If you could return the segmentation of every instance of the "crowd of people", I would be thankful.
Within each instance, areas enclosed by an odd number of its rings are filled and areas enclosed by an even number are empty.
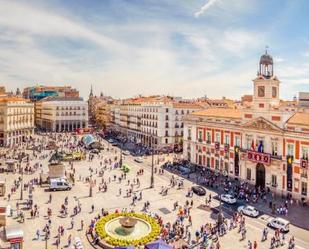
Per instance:
[[[101,205],[97,207],[92,203],[87,207],[83,207],[79,199],[75,198],[75,203],[71,210],[69,204],[73,202],[73,197],[67,195],[61,203],[57,203],[59,210],[52,210],[53,194],[49,192],[47,203],[47,212],[42,214],[40,207],[33,199],[33,195],[42,184],[40,177],[36,173],[43,172],[43,164],[38,162],[48,158],[52,155],[53,151],[45,149],[53,140],[59,149],[71,152],[81,151],[86,152],[89,165],[88,175],[79,175],[79,181],[90,187],[89,197],[93,194],[92,189],[97,190],[96,194],[108,192],[118,182],[118,198],[129,198],[131,210],[123,209],[122,212],[133,212],[136,205],[141,204],[142,211],[156,218],[162,226],[162,237],[167,243],[174,245],[178,240],[183,240],[182,248],[189,248],[196,244],[199,248],[218,249],[222,248],[219,238],[236,229],[241,240],[246,240],[247,230],[245,217],[236,211],[231,218],[219,217],[212,222],[207,222],[198,229],[193,231],[194,221],[192,215],[192,209],[197,207],[194,205],[192,188],[187,191],[182,204],[180,200],[172,204],[175,215],[175,222],[167,222],[157,213],[151,211],[151,204],[148,200],[144,202],[141,180],[144,175],[144,169],[138,170],[137,175],[118,170],[122,167],[119,162],[119,150],[112,147],[108,149],[108,153],[91,154],[82,147],[76,137],[69,134],[65,135],[50,134],[49,136],[34,138],[10,153],[3,155],[6,159],[15,157],[20,154],[30,145],[37,149],[25,156],[26,160],[19,162],[19,176],[13,183],[7,196],[8,201],[19,192],[22,187],[24,192],[28,192],[26,207],[28,211],[20,208],[20,203],[16,201],[16,209],[11,211],[11,216],[16,216],[21,222],[25,222],[25,216],[35,219],[43,218],[47,223],[41,228],[37,228],[34,235],[35,240],[49,240],[54,239],[53,244],[59,249],[64,243],[66,247],[71,247],[73,239],[71,231],[76,228],[80,231],[84,231],[85,221],[82,215],[82,211],[86,210],[94,214],[86,232],[95,234],[92,241],[95,245],[100,239],[94,232],[94,227],[97,220],[104,216],[108,215],[110,211],[106,210]],[[235,181],[208,170],[203,170],[195,174],[190,171],[187,178],[211,188],[230,193],[249,203],[268,202],[270,207],[280,214],[288,215],[289,206],[292,205],[292,199],[285,200],[282,205],[275,207],[266,197],[270,194],[268,190],[253,187],[245,182]],[[168,185],[161,186],[157,193],[164,196],[169,194],[170,190],[181,190],[184,186],[184,179],[171,174]],[[285,244],[285,235],[277,231],[270,239],[270,248]],[[269,240],[267,228],[263,233],[261,242],[247,240],[247,249],[258,249],[258,243],[264,243]],[[51,233],[57,218],[62,219],[70,219],[70,228],[60,224],[54,237]],[[76,173],[75,163],[71,162],[65,173],[74,177]],[[155,167],[154,174],[159,175],[165,175],[165,167]],[[288,243],[290,249],[295,248],[295,240],[292,236]],[[208,195],[205,202],[207,206],[211,206],[212,195]],[[22,177],[23,172],[31,177],[26,182]],[[102,208],[100,213],[96,213],[98,208]],[[114,211],[119,213],[119,208]],[[76,225],[77,220],[80,224]]]

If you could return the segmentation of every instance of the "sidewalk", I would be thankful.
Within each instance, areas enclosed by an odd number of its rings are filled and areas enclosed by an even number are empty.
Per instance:
[[[237,199],[237,204],[232,209],[236,211],[238,206],[248,204],[257,208],[260,212],[273,217],[281,217],[290,221],[291,224],[297,227],[304,229],[309,230],[309,223],[307,219],[303,217],[309,217],[309,205],[303,206],[293,199],[293,205],[288,204],[288,215],[281,215],[276,213],[272,213],[272,209],[269,206],[269,202],[272,201],[276,203],[276,207],[279,207],[286,200],[281,198],[283,197],[276,195],[273,201],[272,193],[269,194],[267,194],[267,198],[266,203],[262,200],[260,200],[256,203],[251,202],[247,204],[245,201]],[[189,178],[185,178],[194,183],[202,185],[206,189],[216,192],[219,195],[225,193],[222,185],[217,188],[211,188],[199,183],[200,176],[195,173],[191,173]],[[185,177],[181,175],[178,176]]]

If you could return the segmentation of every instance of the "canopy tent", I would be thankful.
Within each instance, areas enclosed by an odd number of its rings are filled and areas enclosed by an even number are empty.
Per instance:
[[[91,144],[95,142],[95,140],[93,136],[94,135],[88,134],[84,136],[83,135],[82,141],[84,144],[86,148],[90,147]]]
[[[172,247],[170,246],[164,241],[160,239],[159,240],[146,244],[145,248],[148,249],[172,249]]]
[[[129,246],[125,247],[115,247],[115,249],[134,249],[134,247],[132,246]]]

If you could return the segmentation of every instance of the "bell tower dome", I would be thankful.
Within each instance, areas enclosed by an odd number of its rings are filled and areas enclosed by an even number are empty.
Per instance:
[[[274,70],[273,57],[269,55],[267,49],[264,54],[260,58],[258,71],[257,78],[253,80],[254,88],[253,101],[255,110],[265,115],[272,109],[279,106],[280,101],[279,96],[279,86],[280,82],[274,74]]]
[[[259,66],[258,76],[262,76],[266,78],[271,78],[273,75],[273,59],[271,55],[269,55],[267,50],[266,48],[265,54],[262,55],[260,59]]]

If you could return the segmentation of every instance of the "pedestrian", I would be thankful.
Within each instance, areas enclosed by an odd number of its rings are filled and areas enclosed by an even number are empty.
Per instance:
[[[74,227],[74,218],[72,216],[71,223],[71,229],[75,228]]]
[[[37,240],[39,240],[40,236],[40,231],[41,230],[37,229],[36,234]]]
[[[83,230],[84,225],[84,221],[82,219],[81,221],[81,230]]]
[[[257,249],[257,241],[255,241],[254,240],[253,249]]]

